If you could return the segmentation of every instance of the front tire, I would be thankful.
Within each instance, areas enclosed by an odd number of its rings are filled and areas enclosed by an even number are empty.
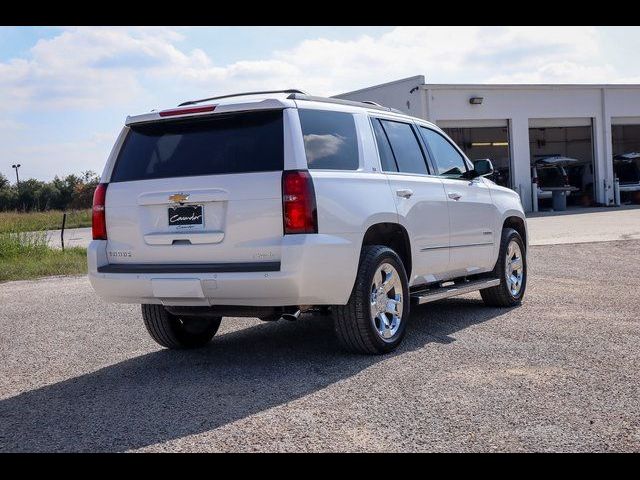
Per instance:
[[[199,348],[209,343],[219,328],[222,317],[179,317],[169,313],[162,305],[145,304],[141,305],[143,320],[146,328],[151,337],[162,346],[171,349],[182,349]]]
[[[520,235],[516,230],[509,228],[505,228],[502,232],[500,252],[493,274],[500,279],[500,284],[494,287],[480,290],[481,297],[487,306],[498,307],[512,307],[520,304],[524,296],[527,280],[527,263],[525,245]]]
[[[355,353],[380,354],[390,352],[399,346],[405,334],[409,313],[409,293],[407,277],[402,261],[394,251],[384,246],[364,246],[361,254],[357,276],[353,290],[347,304],[333,307],[335,332],[342,346],[347,350]]]

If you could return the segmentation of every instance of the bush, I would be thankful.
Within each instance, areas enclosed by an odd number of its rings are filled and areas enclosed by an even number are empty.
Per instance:
[[[44,253],[48,248],[47,237],[46,232],[9,232],[0,234],[0,259],[4,259],[18,257],[22,256],[37,255]]]
[[[66,275],[87,273],[86,249],[76,247],[63,250],[48,248],[46,232],[9,232],[0,234],[0,282],[11,280],[17,280],[35,278],[54,275]]]

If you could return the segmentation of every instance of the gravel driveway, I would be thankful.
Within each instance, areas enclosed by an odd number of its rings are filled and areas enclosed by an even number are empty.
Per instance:
[[[415,308],[404,346],[389,356],[365,357],[340,352],[327,317],[304,317],[298,322],[261,323],[251,319],[227,319],[209,348],[189,352],[163,351],[148,338],[137,306],[105,304],[94,295],[85,276],[7,283],[0,286],[0,451],[254,451],[640,451],[640,241],[619,242],[531,247],[530,281],[526,301],[519,309],[503,310],[484,307],[476,293]]]

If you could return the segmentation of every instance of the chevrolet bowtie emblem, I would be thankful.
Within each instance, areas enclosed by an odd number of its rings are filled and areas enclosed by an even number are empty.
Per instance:
[[[187,201],[189,197],[189,194],[179,193],[175,194],[173,194],[168,197],[171,202],[178,203],[183,203]]]

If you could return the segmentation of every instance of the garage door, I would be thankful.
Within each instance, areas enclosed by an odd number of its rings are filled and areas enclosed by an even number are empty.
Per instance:
[[[511,158],[509,144],[509,130],[507,120],[494,120],[481,123],[447,122],[437,122],[440,127],[461,147],[469,159],[473,160],[490,158],[494,166],[494,174],[489,178],[498,184],[512,189],[511,164]]]
[[[588,118],[578,119],[530,119],[529,124],[530,161],[532,170],[532,178],[537,180],[538,206],[540,210],[550,209],[554,207],[554,196],[565,196],[566,204],[570,207],[582,207],[591,206],[595,204],[593,136],[592,120]],[[562,208],[563,202],[556,202],[555,208]]]
[[[613,166],[614,175],[618,178],[620,187],[621,203],[640,203],[640,123],[639,118],[635,120],[639,123],[634,124],[620,119],[613,119],[611,128],[612,136]]]

